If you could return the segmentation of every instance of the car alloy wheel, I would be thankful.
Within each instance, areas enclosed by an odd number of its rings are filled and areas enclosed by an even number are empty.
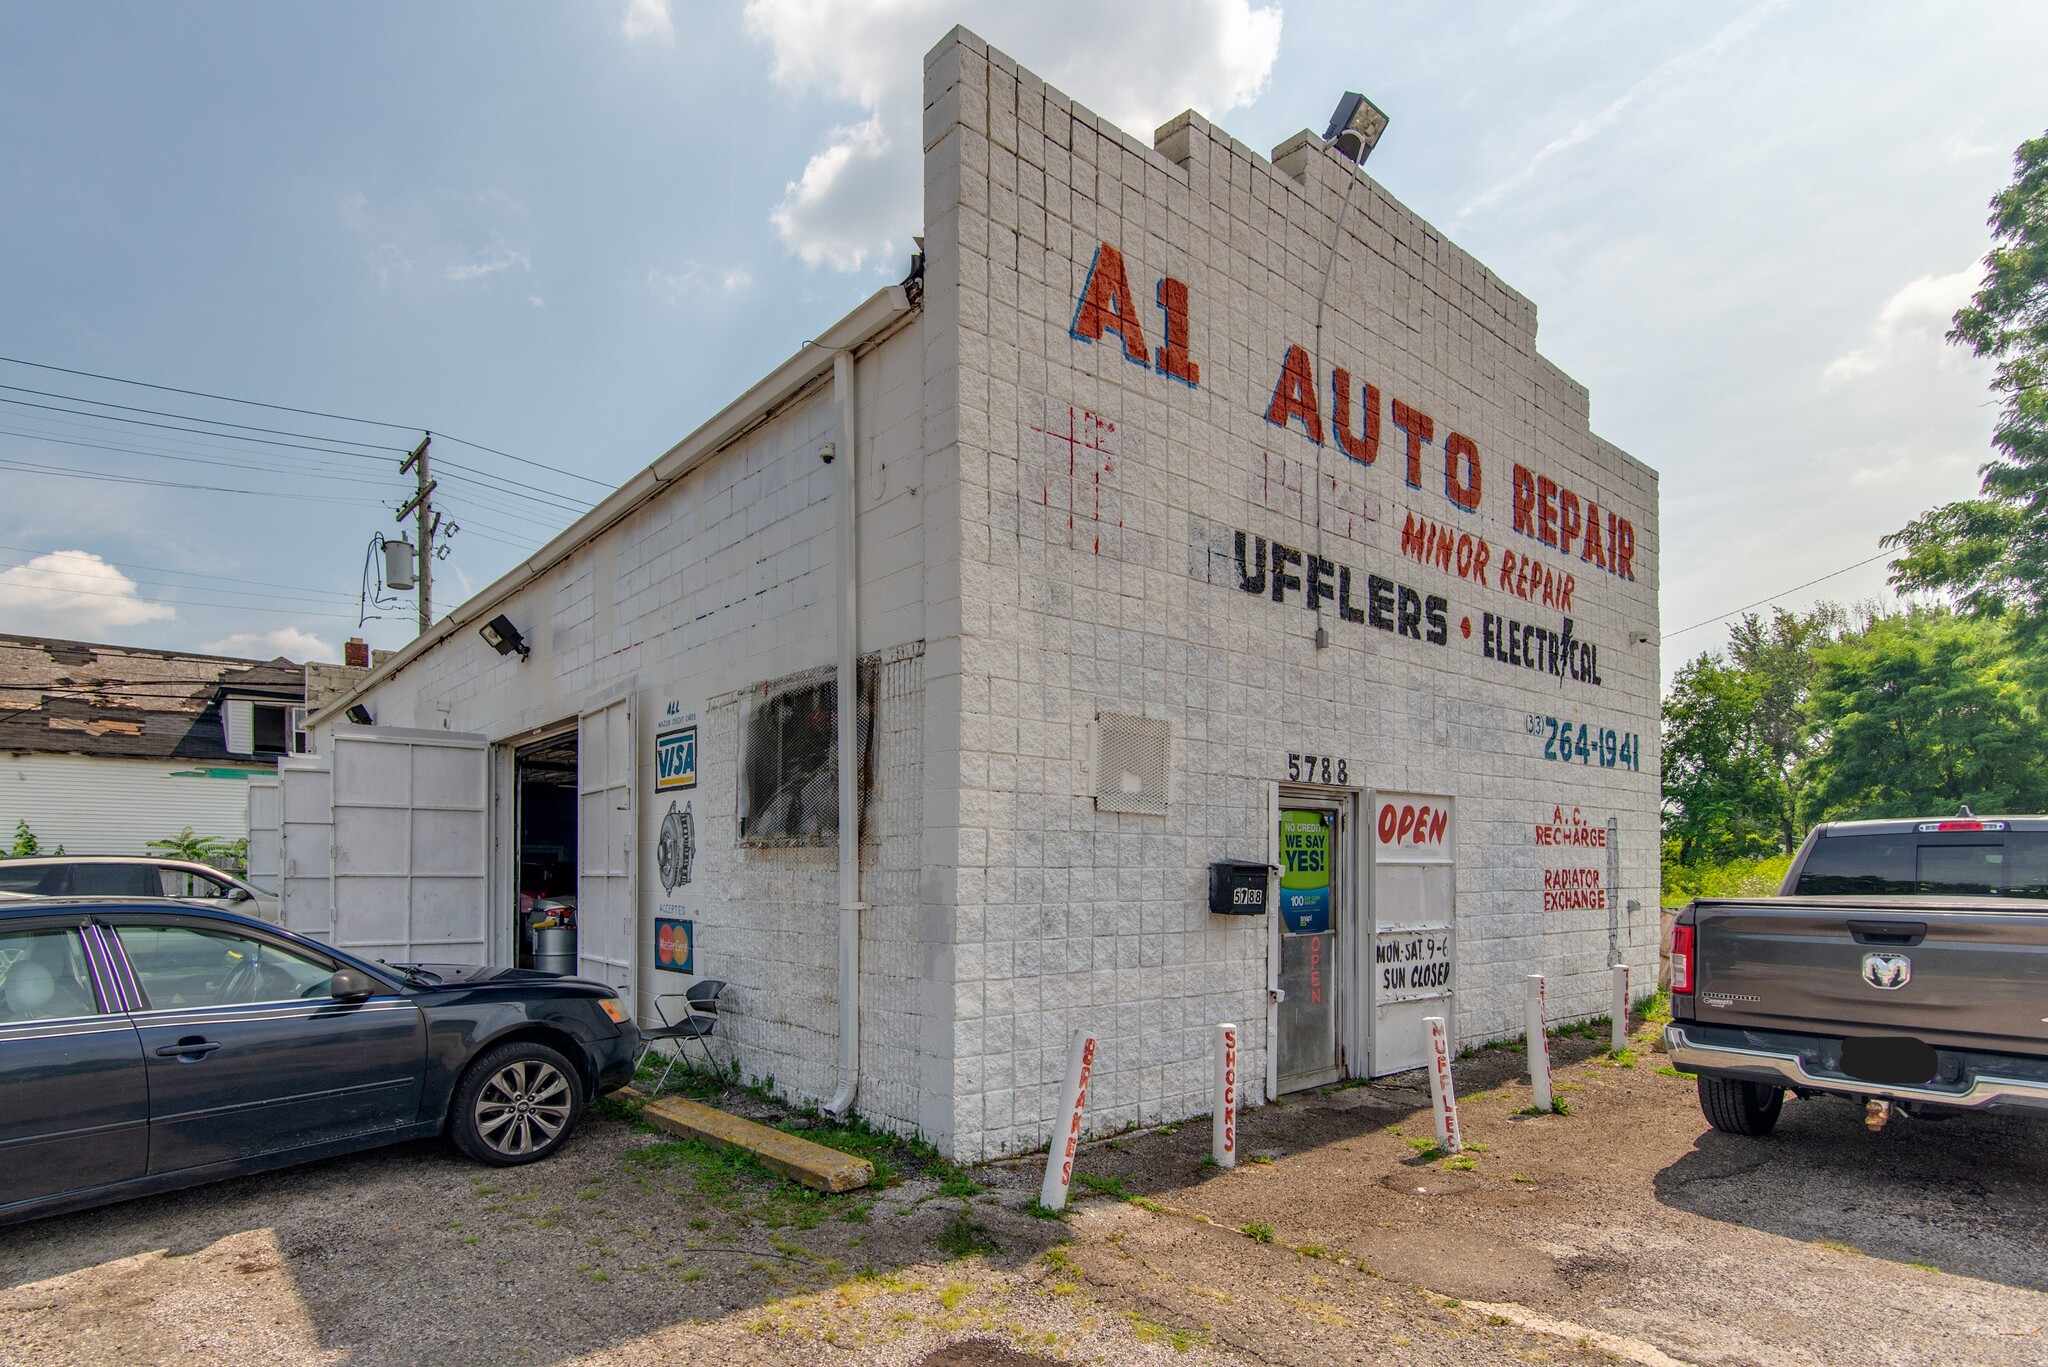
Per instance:
[[[570,1123],[573,1111],[572,1083],[555,1064],[543,1059],[529,1057],[514,1060],[494,1072],[480,1088],[473,1106],[473,1120],[476,1133],[494,1153],[517,1161],[551,1147]]]

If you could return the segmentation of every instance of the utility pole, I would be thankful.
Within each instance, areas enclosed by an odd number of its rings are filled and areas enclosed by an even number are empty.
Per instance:
[[[416,515],[419,545],[417,564],[418,630],[423,635],[432,624],[431,578],[433,557],[433,536],[438,528],[439,515],[432,510],[431,497],[437,483],[430,478],[428,451],[432,434],[427,434],[400,465],[400,472],[416,471],[416,493],[396,512],[395,521],[403,522],[409,514]]]

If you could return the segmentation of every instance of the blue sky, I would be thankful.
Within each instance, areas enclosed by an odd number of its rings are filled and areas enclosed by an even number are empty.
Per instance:
[[[0,357],[396,424],[390,428],[239,407],[0,362],[0,565],[0,630],[331,659],[353,627],[365,546],[406,491],[394,462],[422,426],[537,463],[540,469],[438,438],[444,510],[461,528],[438,572],[442,610],[502,571],[907,264],[917,207],[915,102],[923,51],[958,21],[1140,134],[1191,103],[1255,148],[1321,124],[1344,88],[1363,89],[1393,116],[1370,172],[1539,304],[1543,351],[1592,389],[1594,428],[1661,471],[1666,671],[1723,636],[1692,624],[1879,554],[1876,539],[1930,504],[1972,492],[1994,419],[1984,368],[1939,341],[1985,249],[1985,200],[2009,179],[2012,148],[2048,125],[2036,58],[2048,45],[2048,9],[2020,6],[1501,4],[1460,7],[1201,0],[1139,4],[797,0],[280,6],[202,2],[173,6],[86,4],[0,8]],[[271,428],[279,445],[169,432],[186,420],[84,405],[79,398]],[[1790,606],[1880,593],[1881,560],[1779,599]],[[364,631],[380,647],[410,638],[410,610],[398,607]]]

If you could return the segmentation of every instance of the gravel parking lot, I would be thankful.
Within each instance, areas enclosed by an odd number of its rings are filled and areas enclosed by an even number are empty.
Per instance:
[[[957,1171],[898,1147],[877,1151],[896,1179],[882,1191],[822,1198],[616,1118],[594,1118],[558,1157],[530,1168],[487,1172],[435,1144],[418,1144],[0,1231],[0,1363],[641,1363],[711,1355],[738,1362],[878,1362],[953,1367],[1069,1361],[1494,1363],[1508,1361],[1736,1364],[2048,1363],[2048,1122],[2010,1118],[1865,1127],[1846,1103],[1793,1103],[1777,1137],[1751,1142],[1708,1131],[1686,1080],[1658,1072],[1654,1054],[1619,1067],[1564,1039],[1559,1084],[1571,1115],[1527,1116],[1519,1050],[1485,1050],[1459,1064],[1465,1129],[1479,1149],[1461,1161],[1430,1157],[1427,1101],[1412,1078],[1308,1094],[1245,1116],[1245,1164],[1227,1174],[1206,1166],[1206,1122],[1090,1147],[1070,1221],[1035,1220],[1036,1162]]]

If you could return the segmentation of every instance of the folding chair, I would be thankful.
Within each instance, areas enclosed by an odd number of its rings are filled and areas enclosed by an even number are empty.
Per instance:
[[[726,985],[724,981],[707,979],[695,983],[684,993],[659,994],[654,999],[655,1010],[662,1023],[661,1027],[643,1030],[645,1045],[639,1063],[643,1063],[659,1041],[672,1041],[676,1047],[654,1089],[658,1096],[677,1062],[682,1061],[688,1067],[685,1056],[687,1041],[694,1040],[698,1043],[708,1069],[716,1074],[717,1066],[709,1048],[709,1039],[716,1027],[718,1011],[717,999]],[[681,1016],[671,1019],[662,1005],[663,1000],[683,1000],[684,1008]]]

